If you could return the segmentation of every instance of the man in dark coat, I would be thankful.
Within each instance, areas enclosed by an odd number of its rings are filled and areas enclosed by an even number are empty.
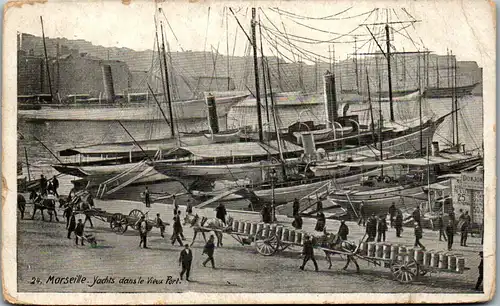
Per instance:
[[[345,220],[341,220],[341,223],[339,227],[338,234],[341,239],[345,241],[346,240],[349,233],[349,229],[347,225],[345,224]]]
[[[302,229],[303,223],[302,217],[298,214],[294,215],[294,221],[292,222],[292,226],[296,229]]]
[[[415,222],[419,224],[420,227],[421,225],[421,213],[420,208],[418,205],[414,211],[413,210],[412,216]]]
[[[443,237],[444,241],[448,241],[447,240],[445,233],[445,226],[443,218],[443,214],[441,212],[438,216],[437,221],[437,225],[439,232],[439,241],[442,241],[441,237]]]
[[[144,191],[144,195],[145,203],[146,207],[151,207],[151,203],[150,194],[148,187],[146,186]]]
[[[386,238],[386,233],[387,229],[388,229],[385,215],[384,215],[380,217],[378,221],[377,232],[378,233],[377,238],[377,242],[381,242],[381,241],[385,242]]]
[[[46,195],[47,193],[47,180],[43,174],[41,174],[40,181],[40,189],[41,195]]]
[[[208,241],[204,247],[202,255],[203,254],[206,254],[208,257],[203,263],[204,268],[209,261],[210,261],[213,269],[214,268],[215,270],[214,257],[213,259],[215,247],[214,240],[214,235],[210,235],[210,237]]]
[[[265,204],[262,209],[261,212],[262,218],[262,222],[267,223],[271,223],[271,209],[270,205],[266,204]]]
[[[216,208],[216,218],[221,220],[224,224],[225,226],[226,224],[226,218],[227,212],[225,207],[223,203],[221,202]]]
[[[453,243],[455,230],[454,228],[454,224],[453,220],[449,219],[448,224],[445,229],[447,238],[448,246],[448,251],[451,251]]]
[[[139,247],[141,247],[141,244],[144,249],[148,249],[147,244],[147,239],[148,227],[146,219],[145,221],[145,217],[144,215],[136,222],[136,226],[139,230],[140,238],[140,242]]]
[[[71,212],[71,214],[68,219],[68,228],[67,226],[68,231],[67,238],[70,239],[71,239],[71,234],[76,228],[76,221],[75,217]]]
[[[422,229],[419,223],[417,222],[415,222],[415,226],[414,230],[415,240],[414,246],[416,247],[418,246],[424,250],[425,250],[425,246],[420,242],[420,239],[422,239],[423,235]]]
[[[395,221],[394,224],[396,231],[396,235],[397,237],[401,237],[401,233],[403,228],[403,216],[401,210],[398,209],[396,213]]]
[[[156,220],[156,225],[160,230],[161,237],[164,238],[165,226],[165,225],[161,218],[160,219],[160,215],[158,212],[157,215],[155,222]]]
[[[63,217],[66,217],[67,222],[66,223],[66,228],[68,229],[70,222],[71,217],[73,214],[73,209],[71,205],[67,205],[63,213]]]
[[[191,267],[193,256],[192,252],[189,248],[189,244],[185,244],[185,248],[180,252],[179,263],[182,267],[180,274],[181,281],[183,278],[184,272],[186,275],[186,281],[191,281],[189,279]]]
[[[479,273],[477,281],[475,286],[475,290],[478,291],[479,291],[481,286],[482,286],[483,280],[483,272],[484,274],[483,267],[483,251],[481,251],[480,253],[479,251],[480,261],[480,262],[478,266],[478,271]]]
[[[299,212],[300,207],[300,203],[298,199],[296,198],[295,197],[293,204],[293,213],[292,215],[294,216],[298,214]]]
[[[453,209],[451,209],[448,214],[449,218],[449,219],[453,221],[453,225],[455,228],[456,222],[456,217],[455,213]]]
[[[178,215],[174,216],[173,221],[174,219],[173,227],[173,231],[171,239],[172,245],[174,245],[176,241],[180,243],[179,244],[181,247],[183,244],[181,240],[182,232],[183,231],[182,226],[180,219],[180,212],[178,212]]]
[[[83,247],[84,243],[83,238],[84,228],[84,224],[83,224],[81,219],[78,219],[78,222],[74,231],[75,233],[75,244],[78,245],[78,240],[80,237],[81,241],[81,244]]]
[[[300,267],[301,270],[304,270],[306,263],[310,260],[312,260],[315,267],[315,271],[318,271],[318,266],[314,256],[314,251],[313,244],[309,236],[306,236],[305,239],[302,253],[304,256],[303,262],[301,266]]]
[[[395,205],[395,202],[392,202],[392,204],[389,208],[390,224],[391,228],[395,227],[394,226],[394,221],[397,211],[397,209]]]
[[[471,218],[470,217],[468,213],[468,211],[466,211],[463,216],[461,223],[460,232],[461,230],[461,246],[467,246],[467,241],[470,223]]]
[[[174,208],[174,209],[173,213],[175,217],[178,213],[179,209],[179,207],[176,200],[176,196],[174,195],[172,195],[172,200],[173,200],[172,204]]]
[[[375,214],[372,214],[368,219],[366,223],[366,232],[368,237],[367,242],[369,242],[374,241],[376,236],[377,230],[377,221],[375,217]]]
[[[359,216],[360,218],[358,222],[358,226],[359,225],[363,224],[361,225],[365,226],[366,222],[366,213],[364,205],[364,201],[361,201],[359,208]]]
[[[324,230],[326,223],[326,218],[323,212],[319,212],[317,215],[317,222],[315,227],[315,231],[323,232],[322,231]]]
[[[54,174],[52,181],[52,190],[57,197],[59,197],[59,195],[57,191],[57,190],[59,187],[59,182],[56,176]]]

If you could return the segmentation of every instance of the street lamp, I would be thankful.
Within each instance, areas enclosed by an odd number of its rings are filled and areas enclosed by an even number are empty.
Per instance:
[[[273,167],[270,172],[271,183],[272,193],[272,222],[276,222],[275,205],[275,195],[274,186],[274,182],[277,176],[276,170]]]

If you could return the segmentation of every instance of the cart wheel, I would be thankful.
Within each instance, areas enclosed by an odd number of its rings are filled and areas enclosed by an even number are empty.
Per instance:
[[[416,261],[412,257],[407,261],[403,261],[397,259],[391,262],[391,271],[393,276],[395,280],[397,280],[401,283],[409,283],[418,277],[419,273],[419,266]]]
[[[135,225],[135,222],[141,218],[144,214],[141,210],[137,209],[132,209],[134,210],[130,211],[129,216],[133,220],[134,224],[132,226],[135,230],[139,230],[138,229]]]
[[[274,254],[277,250],[278,246],[278,241],[276,235],[273,235],[273,236],[267,239],[260,240],[256,240],[255,243],[256,249],[259,254],[266,256],[270,256]]]
[[[127,229],[127,222],[126,218],[123,214],[119,213],[114,213],[111,218],[110,225],[111,228],[115,233],[120,234],[124,233]]]

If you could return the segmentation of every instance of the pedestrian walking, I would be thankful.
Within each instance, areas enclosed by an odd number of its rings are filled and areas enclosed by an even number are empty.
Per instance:
[[[361,201],[359,208],[359,214],[360,218],[358,222],[358,225],[361,225],[361,223],[364,227],[366,224],[366,213],[364,205],[364,201]]]
[[[377,221],[375,217],[375,214],[372,214],[368,219],[366,223],[366,233],[368,237],[367,240],[367,242],[375,241],[376,236],[377,232]]]
[[[441,237],[442,238],[443,236],[444,241],[447,241],[447,238],[445,232],[445,226],[443,218],[443,214],[441,212],[438,216],[437,220],[437,224],[439,232],[439,241],[442,241]]]
[[[68,228],[67,238],[70,239],[71,239],[71,233],[75,231],[76,227],[76,219],[74,215],[72,214],[71,214],[68,219],[68,225],[67,230]]]
[[[398,209],[396,213],[396,215],[395,219],[394,224],[396,231],[396,235],[397,237],[401,237],[401,235],[403,227],[403,216],[401,210]]]
[[[301,270],[304,270],[306,263],[310,260],[312,260],[315,267],[315,271],[318,271],[318,266],[314,256],[314,251],[313,244],[309,236],[306,236],[305,239],[302,253],[304,256],[303,262],[301,266],[300,267]]]
[[[349,229],[347,225],[345,224],[345,220],[341,220],[341,223],[339,227],[338,234],[341,239],[345,241],[347,240],[347,237],[349,233]]]
[[[292,226],[296,229],[302,229],[303,223],[302,217],[298,214],[294,215],[294,221],[292,222]]]
[[[315,231],[319,231],[320,232],[324,231],[326,223],[326,218],[323,212],[319,212],[317,215],[317,220],[315,228]]]
[[[148,187],[146,186],[144,191],[144,195],[145,203],[146,207],[151,207],[150,193]]]
[[[70,222],[71,217],[73,214],[73,209],[71,205],[67,205],[63,212],[63,217],[65,217],[67,221],[66,224],[66,229],[68,229]]]
[[[147,227],[148,227],[146,219],[145,221],[145,216],[144,215],[136,222],[135,226],[139,229],[140,238],[140,242],[139,247],[141,247],[141,244],[144,249],[148,249],[147,244],[147,235],[148,231]]]
[[[450,220],[452,220],[454,228],[455,228],[456,222],[456,216],[454,211],[452,207],[448,214]]]
[[[323,204],[321,200],[318,200],[316,203],[316,210],[318,213],[322,211],[323,209]]]
[[[84,224],[82,223],[82,219],[78,219],[78,222],[74,231],[75,233],[75,244],[78,245],[78,239],[80,238],[82,247],[84,244],[83,238],[84,228]]]
[[[193,207],[190,199],[187,200],[186,213],[187,215],[191,215],[193,212]]]
[[[377,230],[378,235],[377,236],[377,242],[381,242],[381,241],[385,242],[386,238],[386,232],[388,229],[385,215],[384,215],[380,217],[378,221]]]
[[[183,275],[186,274],[186,281],[190,281],[189,277],[190,275],[191,265],[193,257],[192,252],[189,248],[189,244],[184,244],[185,248],[180,252],[179,261],[179,265],[182,266],[182,271],[181,269],[180,276],[181,280],[183,279]]]
[[[176,200],[176,196],[174,195],[172,195],[172,200],[173,200],[172,204],[174,208],[174,213],[173,211],[174,216],[177,216],[179,209],[179,207]]]
[[[414,246],[416,247],[418,246],[423,250],[425,250],[425,246],[420,242],[420,239],[422,239],[423,235],[422,229],[419,223],[417,222],[415,222],[415,226],[414,230],[415,240]]]
[[[478,291],[479,291],[481,287],[482,290],[483,279],[483,275],[484,271],[483,266],[483,251],[480,251],[479,254],[480,258],[480,262],[478,266],[478,273],[479,273],[477,281],[475,286],[475,290]]]
[[[294,216],[298,214],[299,214],[300,203],[298,199],[296,197],[293,202],[293,213],[292,215]]]
[[[210,261],[213,269],[215,269],[215,265],[213,256],[214,256],[215,245],[214,242],[214,235],[210,235],[210,237],[208,241],[205,245],[202,254],[206,254],[208,256],[206,260],[203,263],[204,268],[209,261]]]
[[[262,218],[262,222],[267,223],[271,223],[272,218],[271,217],[271,208],[269,204],[265,204],[262,209],[261,212]]]
[[[173,230],[171,240],[172,245],[174,245],[176,241],[180,243],[179,244],[181,247],[183,244],[181,240],[182,226],[181,222],[180,221],[180,215],[176,215],[173,219],[174,221],[173,226]]]
[[[161,218],[159,213],[158,212],[155,220],[156,224],[156,225],[160,230],[161,237],[164,238],[165,226],[165,225]]]
[[[83,225],[85,225],[88,220],[91,228],[93,228],[93,224],[89,213],[86,211],[91,209],[89,202],[88,201],[88,200],[90,196],[90,193],[86,201],[82,201],[81,203],[81,207],[84,212],[85,216],[85,221],[84,219]]]
[[[47,194],[47,180],[43,174],[41,174],[40,179],[40,192],[42,196]]]
[[[57,190],[59,187],[59,182],[55,174],[52,179],[52,190],[54,194],[58,197],[59,197],[59,195]]]
[[[218,206],[217,206],[215,210],[216,210],[216,218],[220,219],[224,224],[225,226],[226,224],[226,218],[227,212],[225,207],[223,203],[221,201]]]
[[[455,231],[454,227],[454,223],[452,219],[449,219],[448,224],[445,229],[447,238],[447,241],[448,251],[451,251],[454,240],[454,235]]]
[[[468,211],[466,211],[463,216],[462,220],[458,223],[462,225],[460,226],[461,236],[461,246],[463,246],[467,247],[467,242],[468,234],[470,223],[470,216],[468,215]]]
[[[395,207],[395,202],[392,202],[392,204],[389,208],[390,224],[391,228],[395,227],[394,226],[394,220],[396,216],[397,210],[396,205]]]
[[[420,227],[421,225],[421,213],[420,208],[418,205],[414,211],[413,210],[412,216],[415,222],[419,224]]]

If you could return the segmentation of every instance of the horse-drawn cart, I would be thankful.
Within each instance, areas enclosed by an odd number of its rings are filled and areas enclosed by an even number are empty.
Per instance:
[[[117,234],[122,234],[126,232],[129,226],[136,230],[138,230],[135,224],[140,220],[142,216],[148,216],[139,209],[132,209],[127,216],[121,213],[110,213],[98,208],[91,208],[86,210],[78,210],[74,211],[74,214],[83,214],[89,217],[93,217],[94,218],[110,224],[110,228]],[[147,220],[148,225],[147,228],[149,232],[157,224],[152,220]]]

